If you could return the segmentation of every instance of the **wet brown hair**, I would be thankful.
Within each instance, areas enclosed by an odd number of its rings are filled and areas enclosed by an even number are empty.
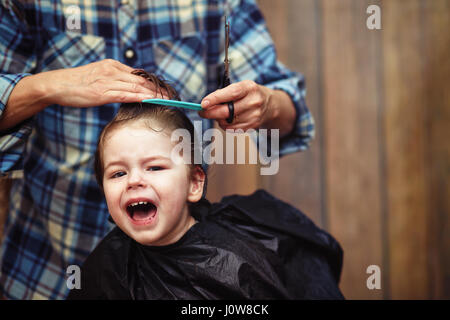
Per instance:
[[[138,122],[144,123],[148,128],[157,132],[163,132],[172,131],[179,128],[186,129],[190,133],[191,141],[191,159],[194,159],[194,149],[195,129],[190,119],[179,109],[160,105],[137,102],[138,103],[127,103],[121,104],[117,114],[103,129],[98,140],[94,163],[95,175],[98,184],[103,191],[103,182],[104,172],[103,153],[104,145],[107,137],[115,130],[127,124]],[[165,96],[172,100],[179,100],[178,94],[174,88],[165,81],[153,74],[148,73],[143,70],[139,69],[132,72],[132,73],[143,77],[153,84],[160,95]],[[204,195],[206,190],[206,173],[202,166],[198,164],[191,164],[191,175],[198,166],[205,174]],[[151,125],[156,123],[157,126]]]

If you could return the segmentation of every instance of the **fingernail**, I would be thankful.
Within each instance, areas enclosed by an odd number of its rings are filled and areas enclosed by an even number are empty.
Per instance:
[[[210,101],[208,100],[203,100],[201,104],[203,108],[205,108],[209,106],[210,105]]]

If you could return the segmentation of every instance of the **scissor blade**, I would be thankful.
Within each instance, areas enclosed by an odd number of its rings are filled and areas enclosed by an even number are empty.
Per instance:
[[[227,16],[225,16],[225,55],[224,64],[225,74],[227,78],[229,75],[229,62],[228,57],[229,39],[229,34],[230,26],[227,19]]]

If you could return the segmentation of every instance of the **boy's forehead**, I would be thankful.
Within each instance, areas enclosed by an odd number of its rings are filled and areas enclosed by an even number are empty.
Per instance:
[[[105,137],[103,151],[113,151],[113,153],[123,153],[129,151],[130,149],[150,153],[155,152],[170,152],[172,145],[170,142],[170,137],[165,130],[159,131],[159,127],[153,129],[142,125],[140,126],[124,126],[116,128]]]
[[[169,140],[170,142],[170,136],[163,131],[153,130],[147,127],[141,126],[136,126],[130,127],[126,126],[128,127],[117,128],[106,137],[105,136],[105,141],[104,148],[109,148],[113,147],[126,148],[130,147],[141,142],[150,142],[154,147],[161,144],[157,142],[160,140],[162,145],[166,145]]]
[[[154,138],[158,139],[162,136],[170,138],[170,136],[167,129],[157,123],[153,121],[152,122],[148,121],[139,120],[128,123],[122,124],[112,129],[105,137],[105,142],[109,142],[108,141],[115,137],[121,138],[126,140],[130,136],[129,142],[134,140],[131,138],[137,137]],[[117,138],[113,140],[118,140]]]

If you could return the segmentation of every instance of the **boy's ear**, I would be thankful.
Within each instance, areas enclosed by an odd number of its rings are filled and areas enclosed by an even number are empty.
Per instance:
[[[195,166],[191,175],[191,179],[190,183],[189,192],[187,200],[190,202],[196,202],[200,200],[202,196],[205,180],[205,174],[203,170],[203,169],[198,166]]]

